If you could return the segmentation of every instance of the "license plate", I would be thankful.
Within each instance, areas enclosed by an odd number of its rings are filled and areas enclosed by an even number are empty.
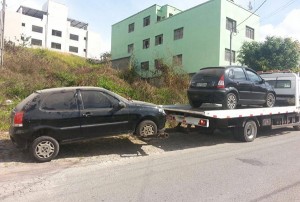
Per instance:
[[[197,83],[197,85],[195,86],[200,87],[206,87],[207,85],[207,83]]]

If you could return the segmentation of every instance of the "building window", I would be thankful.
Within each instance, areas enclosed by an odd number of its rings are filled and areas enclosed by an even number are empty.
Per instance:
[[[43,33],[43,27],[39,27],[39,26],[32,25],[32,31],[34,32]]]
[[[230,31],[232,30],[232,31],[236,33],[236,21],[232,19],[227,17],[226,20],[226,29]]]
[[[161,16],[157,16],[157,22],[161,21]]]
[[[78,41],[79,40],[79,36],[78,35],[70,34],[70,39],[73,40]]]
[[[51,48],[56,49],[61,49],[61,44],[52,42],[51,44]]]
[[[158,45],[163,44],[163,34],[156,36],[155,39],[155,45]]]
[[[173,56],[173,66],[182,66],[182,54],[178,54],[180,55]]]
[[[150,25],[150,16],[146,16],[148,17],[145,17],[143,21],[143,25],[144,27]]]
[[[183,38],[183,27],[175,30],[174,31],[174,40],[177,40]]]
[[[84,52],[86,52],[86,49],[83,49]]]
[[[52,30],[52,35],[55,36],[61,37],[62,36],[62,32],[57,30]]]
[[[150,38],[143,40],[143,49],[148,49],[150,46]]]
[[[87,37],[84,37],[84,40],[87,40]]]
[[[79,53],[78,52],[78,47],[70,46],[69,47],[69,52]]]
[[[225,49],[225,61],[230,61],[230,50],[229,49]],[[235,51],[232,50],[231,53],[232,51],[231,58],[231,62],[235,63]]]
[[[174,15],[171,13],[169,13],[169,17],[172,17]]]
[[[128,47],[128,53],[132,53],[134,48],[134,44],[129,44]]]
[[[247,37],[254,40],[254,29],[250,27],[246,26],[246,37]]]
[[[134,23],[132,23],[128,25],[128,31],[129,33],[134,31]]]
[[[42,40],[40,40],[32,38],[31,41],[31,45],[40,46],[42,46]]]
[[[154,62],[156,70],[161,70],[162,65],[163,65],[162,59],[155,59]]]
[[[25,23],[22,23],[22,26],[25,27]]]
[[[147,62],[142,62],[141,65],[141,69],[145,71],[148,71],[149,69],[149,61],[145,61]]]

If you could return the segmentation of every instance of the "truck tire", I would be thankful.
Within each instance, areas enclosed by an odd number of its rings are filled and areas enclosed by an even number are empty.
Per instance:
[[[258,130],[256,122],[252,120],[248,120],[245,124],[244,127],[235,127],[234,130],[234,136],[237,140],[245,142],[253,142],[257,135],[257,130]]]
[[[297,125],[293,126],[294,130],[299,131],[300,131],[300,125]]]
[[[33,142],[30,148],[30,151],[35,160],[39,162],[48,162],[55,158],[57,155],[59,151],[59,144],[54,138],[47,136],[43,136],[36,138]]]
[[[157,126],[153,121],[149,120],[145,120],[143,121],[137,126],[136,133],[137,137],[138,136],[146,138],[145,137],[153,136],[157,134]]]

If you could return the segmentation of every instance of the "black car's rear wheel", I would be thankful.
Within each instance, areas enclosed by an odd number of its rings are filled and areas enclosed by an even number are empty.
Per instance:
[[[235,109],[237,107],[238,101],[237,97],[235,93],[228,93],[225,98],[223,105],[222,105],[224,109]]]
[[[145,120],[141,122],[138,126],[136,130],[137,137],[138,136],[143,137],[147,137],[156,135],[157,133],[157,126],[153,121],[149,120]]]
[[[47,136],[43,136],[36,138],[33,142],[31,148],[30,147],[31,151],[30,151],[34,158],[36,160],[39,162],[46,162],[50,161],[56,157],[59,151],[59,144],[54,138]]]
[[[266,103],[263,105],[266,107],[273,107],[275,104],[275,99],[276,101],[275,96],[273,93],[268,93],[266,97]]]
[[[202,104],[202,102],[197,101],[199,102],[195,101],[189,100],[189,104],[194,108],[197,108],[201,106]]]

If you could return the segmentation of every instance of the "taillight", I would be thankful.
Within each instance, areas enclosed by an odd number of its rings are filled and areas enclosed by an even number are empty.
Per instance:
[[[16,112],[14,116],[14,120],[13,125],[15,127],[21,127],[23,126],[23,122],[24,112],[22,111],[20,112]]]
[[[220,78],[218,82],[217,88],[225,88],[224,83],[224,73]]]

